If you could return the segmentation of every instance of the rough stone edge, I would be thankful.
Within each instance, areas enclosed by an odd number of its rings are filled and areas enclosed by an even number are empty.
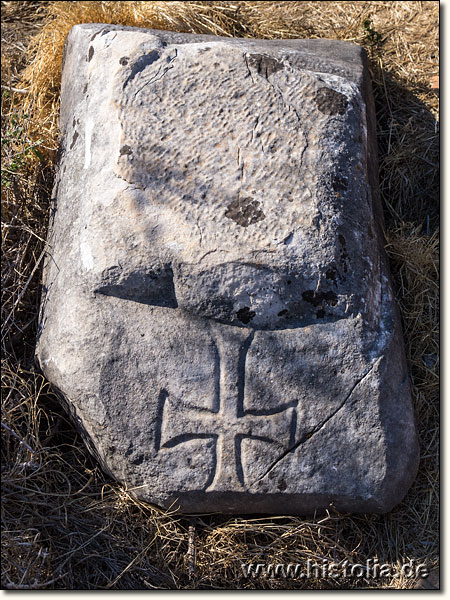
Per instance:
[[[365,50],[362,55],[363,65],[363,78],[361,88],[364,101],[366,105],[367,121],[368,178],[372,197],[372,209],[378,242],[381,265],[380,272],[386,276],[394,320],[395,328],[383,367],[387,364],[387,370],[391,359],[398,361],[399,377],[403,373],[405,378],[410,379],[410,373],[407,362],[401,316],[395,297],[391,271],[388,257],[385,249],[386,243],[384,214],[379,187],[379,166],[376,127],[376,112],[367,54]],[[384,502],[380,504],[383,513],[390,512],[397,504],[403,500],[417,475],[420,459],[420,445],[418,436],[410,381],[408,381],[406,395],[403,408],[410,412],[411,420],[410,438],[405,438],[405,443],[409,441],[408,449],[409,453],[406,463],[409,469],[405,469],[406,475],[402,478],[400,486],[405,492],[397,495],[393,494],[394,480],[386,480],[384,484]],[[385,423],[387,411],[393,408],[386,402],[382,401],[380,406],[381,420]],[[388,448],[388,452],[392,455],[396,448],[391,444]],[[398,402],[395,408],[400,412],[401,408]],[[392,418],[392,413],[388,414],[387,418]],[[397,395],[393,394],[392,398],[397,399]],[[385,500],[390,497],[390,501]]]

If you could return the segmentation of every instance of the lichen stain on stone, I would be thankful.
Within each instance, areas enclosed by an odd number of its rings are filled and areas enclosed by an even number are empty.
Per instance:
[[[73,146],[74,146],[76,141],[79,136],[78,132],[76,131],[75,130],[73,136],[72,141],[70,146],[70,150],[72,150]]]
[[[249,66],[253,66],[256,70],[259,75],[267,79],[272,74],[283,69],[284,67],[282,62],[275,58],[270,56],[259,54],[250,54],[248,57],[248,62]]]
[[[123,145],[120,149],[120,156],[125,155],[131,155],[132,153],[132,151],[129,145]]]
[[[94,54],[94,50],[93,46],[91,46],[89,47],[88,56],[88,62],[90,62]]]
[[[343,115],[346,111],[348,103],[346,96],[330,88],[322,87],[316,92],[315,101],[318,108],[323,114],[332,115],[338,114]]]
[[[132,82],[139,73],[143,71],[146,67],[152,64],[160,58],[160,54],[157,50],[153,50],[146,54],[141,56],[132,64],[131,68],[130,73],[123,86],[124,91],[128,84]]]
[[[236,313],[238,318],[242,323],[247,324],[253,319],[256,313],[253,311],[251,311],[249,307],[244,307],[240,309]]]
[[[103,36],[112,31],[113,30],[109,27],[106,27],[94,33],[90,39],[90,41],[92,41],[94,40],[96,36],[100,35]]]
[[[260,209],[260,203],[256,200],[249,197],[238,197],[229,204],[225,213],[226,217],[231,219],[241,226],[246,227],[259,221],[263,220],[265,216],[264,212]]]

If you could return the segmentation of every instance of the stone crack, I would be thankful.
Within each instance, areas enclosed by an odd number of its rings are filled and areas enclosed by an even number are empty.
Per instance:
[[[173,63],[177,57],[177,50],[175,50],[175,55],[172,57],[170,57],[168,65],[164,68],[160,68],[155,76],[151,79],[146,82],[135,92],[134,96],[136,97],[146,86],[162,79],[169,70],[173,68]],[[160,74],[162,70],[162,74],[160,76]]]
[[[248,63],[248,55],[246,54],[244,54],[244,61],[245,61],[248,72],[248,74],[251,78],[254,85],[255,81],[254,79]]]
[[[196,221],[196,225],[199,232],[200,239],[199,240],[199,245],[201,249],[203,246],[203,237],[202,230],[199,224],[200,216],[198,216]]]
[[[342,402],[329,416],[307,433],[302,436],[302,438],[284,452],[280,457],[275,460],[263,474],[258,479],[254,481],[252,485],[256,484],[267,476],[275,467],[278,463],[286,457],[289,453],[293,453],[299,446],[308,441],[319,431],[343,408],[352,395],[354,391],[370,374],[373,370],[381,361],[382,357],[381,356],[353,386],[350,391]]]

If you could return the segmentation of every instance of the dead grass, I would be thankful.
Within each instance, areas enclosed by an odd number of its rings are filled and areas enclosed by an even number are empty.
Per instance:
[[[438,29],[439,7],[437,2],[2,2],[2,141],[3,217],[3,417],[2,587],[8,589],[256,589],[409,588],[415,581],[404,577],[290,580],[244,577],[240,563],[302,563],[308,559],[360,563],[376,558],[394,567],[411,559],[426,562],[430,569],[438,567],[439,349],[438,280],[439,171],[438,94],[429,81],[438,73]],[[224,35],[273,38],[304,37],[345,39],[365,46],[369,52],[377,112],[381,191],[387,217],[387,246],[404,328],[407,353],[414,389],[414,403],[421,445],[420,473],[405,500],[388,515],[342,515],[332,511],[323,518],[207,516],[184,519],[133,500],[123,487],[107,478],[89,455],[50,387],[33,363],[39,295],[40,263],[45,240],[57,134],[57,115],[62,45],[71,25],[83,22],[103,22]],[[27,39],[37,31],[27,52]],[[30,149],[34,144],[42,158]]]

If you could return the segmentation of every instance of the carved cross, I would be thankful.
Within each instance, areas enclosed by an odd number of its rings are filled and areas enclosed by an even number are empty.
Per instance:
[[[187,406],[177,398],[171,398],[166,392],[163,397],[161,429],[156,448],[172,447],[189,439],[198,438],[215,438],[215,471],[207,491],[241,491],[245,490],[241,459],[241,443],[244,438],[260,440],[278,445],[281,453],[292,445],[295,432],[295,408],[292,403],[280,406],[276,410],[259,414],[255,411],[244,411],[245,366],[247,353],[255,333],[246,329],[240,329],[240,341],[236,344],[215,335],[219,355],[220,373],[213,410]]]

